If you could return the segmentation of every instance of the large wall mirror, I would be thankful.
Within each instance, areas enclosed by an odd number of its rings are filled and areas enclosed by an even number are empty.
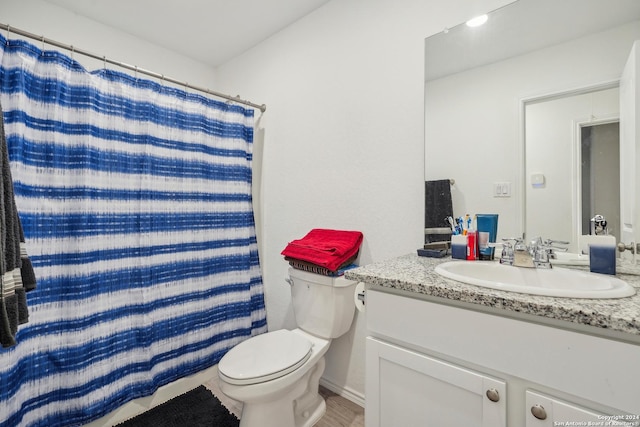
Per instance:
[[[425,43],[425,180],[452,179],[453,214],[499,213],[498,238],[525,236],[569,241],[571,251],[578,251],[578,235],[589,233],[589,216],[598,213],[606,216],[611,233],[623,241],[620,196],[627,188],[621,180],[619,135],[620,109],[620,79],[635,41],[640,39],[640,0],[519,0],[490,13],[484,26],[472,27],[462,24],[428,38]]]

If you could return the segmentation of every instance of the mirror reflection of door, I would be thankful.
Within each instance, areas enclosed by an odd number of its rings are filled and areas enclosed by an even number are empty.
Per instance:
[[[614,181],[619,185],[620,174],[618,142],[607,148],[598,137],[597,148],[583,153],[583,139],[590,137],[590,145],[594,135],[599,136],[607,132],[599,125],[617,123],[619,119],[619,90],[616,83],[602,87],[588,88],[578,91],[553,95],[525,102],[525,178],[527,187],[525,194],[526,237],[531,238],[536,236],[570,242],[569,248],[570,252],[579,252],[579,236],[589,234],[589,220],[596,214],[605,215],[612,231],[620,230],[620,214],[619,189],[612,190]],[[600,188],[608,184],[607,191]],[[589,167],[582,167],[586,161]],[[583,225],[587,217],[587,227]],[[612,200],[616,194],[618,199]]]
[[[620,241],[620,162],[619,121],[597,124],[588,124],[580,127],[581,153],[581,200],[582,235],[591,234],[591,219],[598,215],[603,215],[607,222],[608,234],[615,236],[616,241]]]
[[[620,80],[620,110],[621,188],[622,197],[621,202],[621,242],[634,248],[640,240],[640,198],[637,194],[637,190],[640,186],[640,147],[640,132],[638,131],[640,123],[640,73],[640,41],[636,41],[631,50]],[[622,256],[629,258],[633,256],[626,250]]]

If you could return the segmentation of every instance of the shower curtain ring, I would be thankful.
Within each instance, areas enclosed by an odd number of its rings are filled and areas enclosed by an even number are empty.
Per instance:
[[[71,59],[74,60],[74,55],[75,49],[73,45],[69,46],[71,47]]]
[[[42,43],[42,47],[41,51],[42,56],[44,56],[45,44],[45,38],[43,34],[41,38]]]
[[[138,69],[137,65],[133,67],[135,67],[135,78],[137,82],[138,79]]]
[[[103,56],[103,69],[106,70],[106,56]]]
[[[5,41],[6,46],[9,46],[9,42],[11,30],[11,26],[9,25],[7,25],[7,32],[6,43]]]

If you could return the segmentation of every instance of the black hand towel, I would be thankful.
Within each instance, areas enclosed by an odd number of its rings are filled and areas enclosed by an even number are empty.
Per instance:
[[[449,216],[453,216],[452,200],[451,193],[451,182],[448,178],[444,180],[439,180],[425,181],[425,229],[432,228],[436,228],[449,227],[448,223],[444,219]],[[442,234],[433,234],[425,232],[425,243],[444,241],[451,241],[450,235]]]
[[[36,284],[32,266],[27,256],[22,229],[15,202],[12,178],[4,129],[3,113],[0,107],[0,201],[0,344],[4,347],[9,347],[16,344],[15,337],[18,325],[28,322],[28,311],[25,293],[35,288]]]

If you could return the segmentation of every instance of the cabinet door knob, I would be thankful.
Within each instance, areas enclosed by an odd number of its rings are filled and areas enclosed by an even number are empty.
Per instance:
[[[540,420],[544,420],[548,417],[546,411],[543,406],[539,404],[536,404],[531,407],[531,412],[534,417]]]
[[[486,395],[489,400],[493,402],[498,402],[500,398],[499,393],[495,388],[491,388],[486,391]]]

